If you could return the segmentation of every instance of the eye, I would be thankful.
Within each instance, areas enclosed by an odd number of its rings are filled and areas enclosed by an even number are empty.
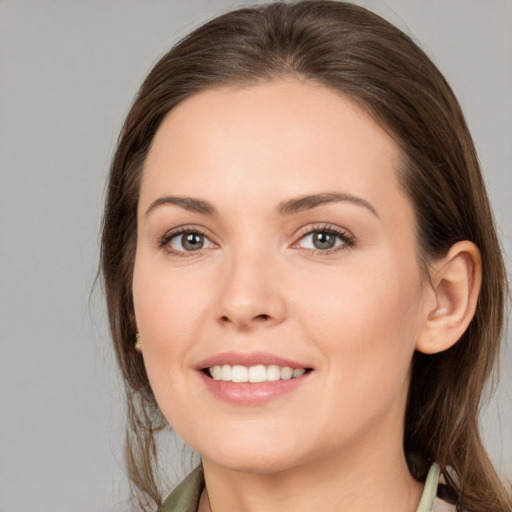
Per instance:
[[[309,231],[298,240],[294,246],[316,252],[330,253],[348,247],[354,246],[354,241],[352,236],[340,228],[331,226],[321,227],[322,228],[314,229]]]
[[[341,242],[337,236],[333,234],[325,232],[313,232],[302,239],[305,243],[311,248],[323,250],[330,249],[340,245]]]
[[[191,253],[205,249],[211,248],[216,246],[203,233],[197,230],[189,229],[182,229],[165,235],[160,242],[161,246],[166,248],[171,254],[186,255],[186,253]]]

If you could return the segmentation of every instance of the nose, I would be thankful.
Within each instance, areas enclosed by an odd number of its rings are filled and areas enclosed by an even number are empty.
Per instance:
[[[269,258],[258,258],[253,254],[244,255],[239,253],[230,257],[222,273],[219,290],[217,318],[219,323],[224,326],[229,326],[241,331],[248,331],[261,327],[270,327],[280,324],[286,318],[286,308],[282,283],[278,277],[279,271]]]

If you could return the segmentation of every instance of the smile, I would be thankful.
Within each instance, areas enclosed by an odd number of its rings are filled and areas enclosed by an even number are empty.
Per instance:
[[[223,364],[225,365],[216,365],[208,368],[209,375],[215,380],[227,382],[246,383],[254,383],[273,382],[281,380],[289,380],[295,378],[300,377],[306,373],[306,368],[300,368],[294,369],[288,366],[270,365],[266,366],[262,364],[248,367],[249,366]]]
[[[223,402],[238,406],[255,406],[262,405],[283,396],[288,395],[311,384],[315,368],[304,361],[293,360],[279,355],[261,351],[246,352],[234,351],[225,351],[213,355],[199,362],[195,367],[196,373],[208,391]]]

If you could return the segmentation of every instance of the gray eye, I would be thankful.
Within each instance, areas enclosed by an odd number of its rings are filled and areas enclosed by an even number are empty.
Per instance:
[[[311,231],[302,238],[298,244],[302,248],[312,250],[328,251],[328,250],[340,247],[347,244],[347,241],[343,235],[327,231],[329,230],[320,230],[316,231]]]
[[[171,245],[172,248],[178,251],[195,251],[199,250],[203,248],[205,243],[205,236],[199,233],[188,232],[176,236],[172,238]]]
[[[313,232],[312,235],[312,242],[315,248],[320,249],[329,249],[334,247],[336,243],[336,236],[332,234],[324,232]]]

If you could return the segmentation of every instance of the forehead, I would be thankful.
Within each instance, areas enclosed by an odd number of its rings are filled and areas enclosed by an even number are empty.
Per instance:
[[[195,192],[207,199],[229,200],[239,196],[280,200],[284,197],[336,189],[378,202],[401,191],[397,183],[396,172],[400,159],[400,151],[396,143],[365,111],[345,96],[316,83],[282,80],[240,88],[226,87],[202,92],[187,99],[168,114],[156,134],[143,171],[141,201],[147,201],[162,193],[185,194]]]

